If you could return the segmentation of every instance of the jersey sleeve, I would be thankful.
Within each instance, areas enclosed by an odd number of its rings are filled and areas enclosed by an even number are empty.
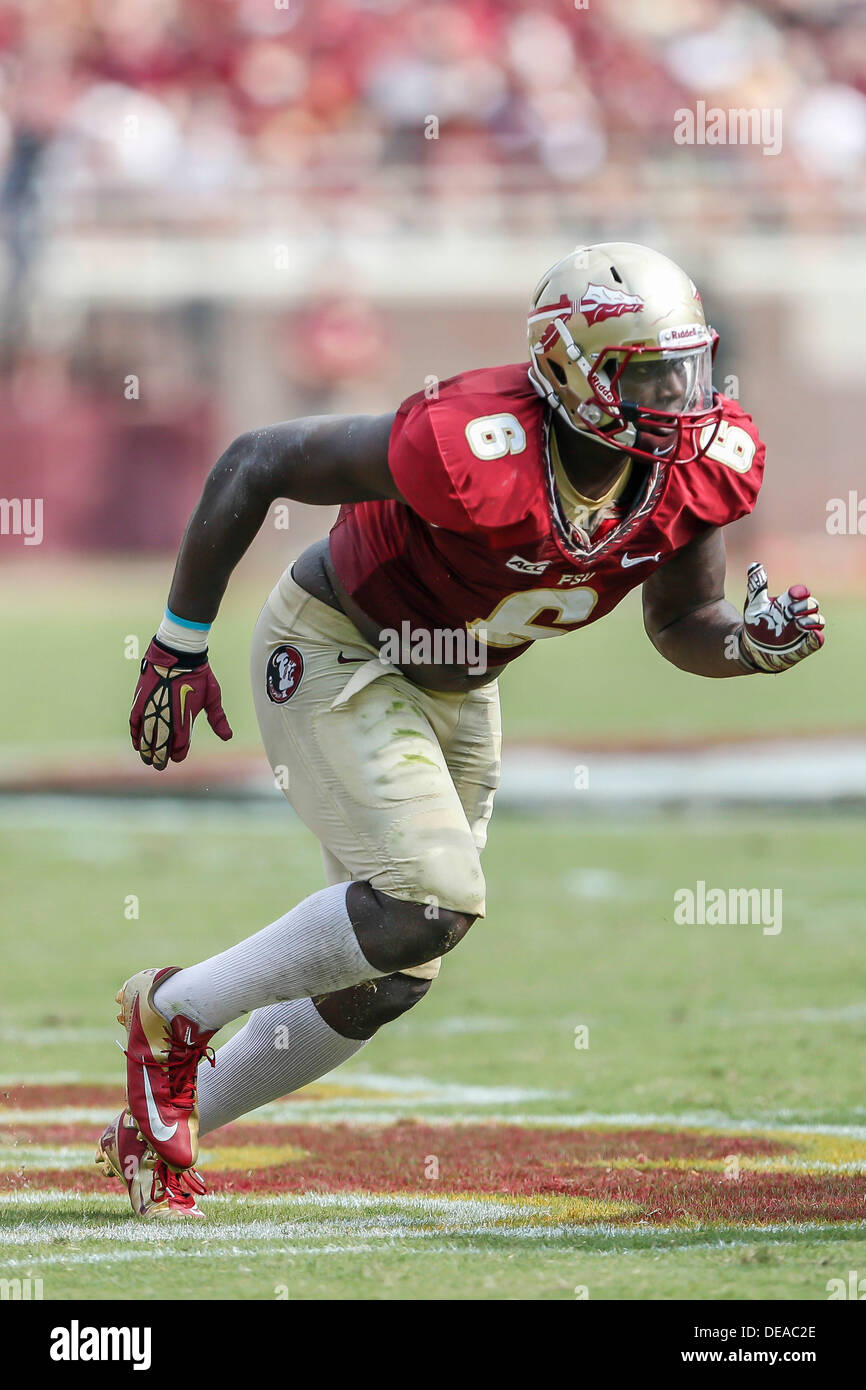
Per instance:
[[[751,513],[755,506],[763,478],[765,455],[765,446],[751,417],[733,400],[723,397],[724,414],[717,435],[700,464],[700,483],[696,490],[696,509],[708,523],[717,526],[727,525]]]
[[[389,463],[393,479],[412,509],[428,523],[460,533],[485,533],[489,536],[520,524],[533,508],[543,473],[540,457],[538,419],[542,407],[537,396],[523,385],[524,369],[516,385],[513,367],[483,373],[494,380],[478,384],[471,379],[479,374],[462,374],[441,384],[438,397],[429,400],[422,392],[406,399],[398,410],[390,437]],[[500,432],[503,438],[489,454],[477,443],[485,425]]]
[[[435,526],[457,532],[469,532],[476,528],[458,493],[457,487],[445,462],[433,425],[428,400],[422,392],[403,401],[397,412],[389,442],[389,467],[395,483],[411,508],[425,521]]]

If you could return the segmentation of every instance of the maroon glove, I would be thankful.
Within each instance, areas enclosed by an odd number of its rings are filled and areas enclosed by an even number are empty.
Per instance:
[[[805,585],[794,585],[777,597],[769,597],[767,575],[762,564],[756,562],[749,566],[747,581],[747,600],[739,643],[741,661],[751,669],[767,673],[776,673],[789,668],[820,648],[824,642],[824,620],[817,601]]]
[[[141,663],[141,671],[130,716],[130,728],[133,745],[143,761],[157,770],[164,770],[169,760],[179,762],[184,760],[189,750],[192,725],[197,715],[204,709],[212,729],[225,742],[233,736],[222,707],[220,687],[207,661],[206,652],[196,655],[173,652],[153,639]]]

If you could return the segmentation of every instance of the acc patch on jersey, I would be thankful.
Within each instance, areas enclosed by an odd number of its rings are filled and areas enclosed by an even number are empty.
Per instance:
[[[266,669],[266,685],[268,697],[273,703],[280,704],[287,702],[297,690],[303,676],[304,662],[301,652],[294,646],[286,644],[278,647],[270,654]]]

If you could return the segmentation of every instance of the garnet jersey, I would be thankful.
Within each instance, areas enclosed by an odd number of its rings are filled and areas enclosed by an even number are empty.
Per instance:
[[[439,384],[438,396],[412,395],[399,407],[390,438],[388,464],[406,503],[385,499],[343,506],[331,534],[331,556],[339,579],[360,609],[383,628],[396,629],[407,619],[414,633],[468,629],[487,642],[489,666],[501,666],[526,650],[532,641],[570,631],[602,617],[674,553],[710,527],[724,526],[753,510],[763,473],[764,449],[751,419],[736,402],[722,396],[723,420],[708,453],[696,463],[635,464],[629,488],[591,537],[567,522],[557,496],[549,448],[550,410],[536,393],[522,364],[466,372]]]

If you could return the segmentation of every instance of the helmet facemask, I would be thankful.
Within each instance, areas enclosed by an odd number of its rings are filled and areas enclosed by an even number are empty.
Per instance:
[[[595,363],[596,372],[606,374],[612,391],[619,401],[621,416],[636,428],[635,444],[651,457],[676,459],[680,462],[694,462],[704,454],[715,436],[720,416],[714,405],[712,378],[713,345],[709,342],[696,348],[655,350],[650,348],[603,349]]]
[[[533,381],[543,374],[547,400],[577,431],[587,433],[612,449],[652,462],[694,463],[703,457],[715,437],[721,418],[721,406],[715,404],[711,370],[719,335],[707,328],[703,341],[692,347],[669,347],[611,343],[601,348],[591,362],[576,344],[563,320],[555,319],[539,347],[547,349],[542,360],[539,351],[533,351]],[[577,370],[586,384],[580,394],[569,386]]]

